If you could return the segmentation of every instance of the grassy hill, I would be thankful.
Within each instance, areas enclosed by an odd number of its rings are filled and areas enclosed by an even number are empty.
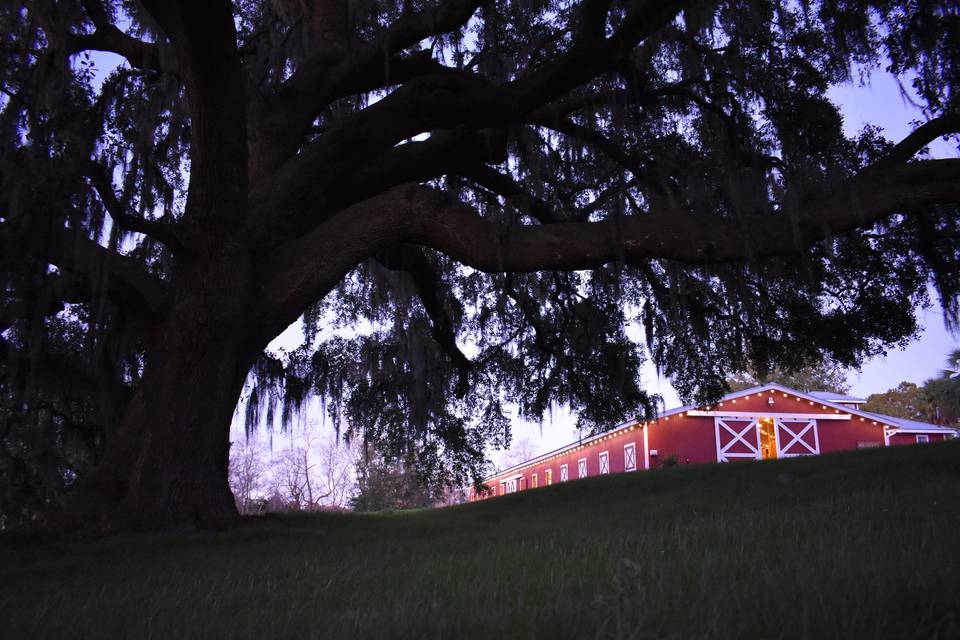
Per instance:
[[[778,462],[681,468],[589,479],[448,509],[374,515],[323,515],[267,519],[228,532],[120,536],[90,544],[0,551],[0,636],[12,638],[205,638],[226,636],[242,638],[465,638],[960,638],[960,442],[860,452]]]

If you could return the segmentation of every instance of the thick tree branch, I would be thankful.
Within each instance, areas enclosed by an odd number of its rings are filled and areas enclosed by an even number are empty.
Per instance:
[[[173,251],[177,251],[183,248],[176,225],[154,220],[144,219],[129,212],[124,204],[117,198],[107,172],[103,167],[91,161],[86,172],[104,207],[118,226],[127,231],[141,233],[163,243]]]
[[[933,204],[960,202],[960,160],[939,160],[867,170],[832,192],[801,199],[795,228],[787,212],[736,219],[677,211],[663,211],[595,223],[572,223],[499,230],[459,203],[448,203],[426,228],[413,232],[424,235],[421,242],[477,269],[494,272],[594,268],[613,261],[638,262],[655,258],[666,258],[689,263],[716,263],[755,259],[798,253],[815,242],[872,224],[892,214]]]
[[[905,162],[909,160],[919,151],[934,140],[945,135],[960,133],[960,113],[951,113],[933,119],[925,123],[916,129],[893,148],[886,158],[886,162]]]
[[[430,247],[469,267],[488,272],[527,272],[556,269],[571,270],[595,268],[611,262],[637,263],[662,258],[688,263],[711,264],[797,254],[816,242],[870,225],[893,214],[935,204],[960,203],[960,160],[950,159],[871,167],[828,193],[799,198],[799,211],[733,218],[678,211],[661,211],[603,221],[504,227],[483,219],[469,206],[431,188],[414,185],[396,188],[338,213],[309,234],[278,249],[263,266],[263,290],[268,292],[264,322],[272,332],[287,326],[309,303],[328,292],[360,261],[402,241]]]
[[[116,27],[112,26],[106,29],[97,29],[93,34],[71,35],[67,43],[68,53],[72,54],[87,50],[110,52],[123,56],[134,68],[172,73],[176,73],[175,66],[163,63],[156,45],[138,40],[125,34]]]
[[[502,131],[489,131],[456,130],[439,132],[420,142],[410,142],[394,147],[383,154],[358,167],[357,171],[336,184],[330,184],[324,192],[328,203],[340,205],[338,209],[383,192],[395,186],[412,182],[423,182],[465,170],[469,167],[488,162],[499,163],[506,161],[506,140]]]
[[[326,57],[307,62],[286,81],[280,94],[305,101],[312,116],[332,100],[341,95],[357,82],[357,78],[362,78],[372,73],[389,75],[389,70],[383,70],[384,63],[398,52],[413,46],[429,37],[455,30],[465,24],[481,4],[481,0],[448,0],[435,7],[429,7],[417,12],[404,15],[383,31],[380,35],[331,65]]]
[[[232,224],[246,216],[246,196],[248,175],[246,125],[246,100],[232,6],[227,0],[209,0],[197,3],[186,0],[144,0],[144,6],[161,26],[179,53],[179,66],[186,89],[190,116],[191,150],[190,180],[186,206],[193,219]]]
[[[39,258],[47,261],[76,278],[76,284],[85,288],[89,300],[102,291],[119,306],[150,315],[158,312],[166,305],[168,297],[165,284],[147,272],[137,260],[116,254],[72,230],[60,227],[51,230],[33,252]]]
[[[324,106],[329,101],[350,91],[357,78],[371,74],[389,76],[389,69],[383,69],[385,62],[390,60],[394,54],[409,48],[430,37],[449,32],[459,28],[467,22],[481,4],[481,0],[448,0],[435,7],[428,7],[419,12],[409,13],[401,17],[375,38],[340,60],[331,68],[325,64],[308,63],[285,83],[284,90],[306,97],[314,109]]]
[[[439,132],[422,141],[410,142],[385,149],[379,154],[357,163],[353,171],[344,173],[330,171],[314,175],[307,200],[300,199],[307,187],[298,183],[306,174],[284,174],[271,182],[272,188],[258,188],[251,196],[251,210],[281,212],[288,209],[286,218],[261,217],[253,221],[252,235],[262,246],[272,246],[283,239],[304,233],[341,209],[401,184],[427,181],[448,174],[456,174],[466,167],[485,162],[503,162],[506,156],[504,135],[497,131],[452,130]],[[350,151],[345,150],[343,155],[348,156]]]
[[[67,303],[89,303],[92,298],[90,286],[79,279],[67,273],[46,273],[36,289],[31,289],[29,301],[26,295],[22,298],[10,297],[0,301],[0,334],[17,321],[34,314],[44,318],[52,317],[62,311]]]
[[[363,110],[345,118],[275,172],[271,177],[256,185],[251,197],[255,209],[265,210],[267,202],[272,212],[306,205],[314,212],[313,200],[330,185],[345,179],[362,165],[393,148],[399,142],[426,131],[455,128],[460,124],[480,128],[484,126],[484,120],[497,120],[496,125],[507,121],[498,117],[497,111],[502,105],[491,85],[480,77],[452,76],[431,76],[410,81],[386,98]]]
[[[373,91],[392,85],[397,85],[418,77],[437,75],[454,75],[463,73],[456,68],[445,66],[433,58],[430,51],[416,51],[409,55],[395,55],[387,60],[382,60],[380,65],[376,67],[366,74],[350,76],[351,84],[343,89],[343,96]]]
[[[466,23],[480,5],[480,0],[448,0],[439,5],[404,15],[375,38],[343,56],[331,60],[328,54],[319,55],[301,65],[281,87],[276,97],[266,105],[267,114],[258,127],[261,131],[255,158],[257,162],[256,173],[261,174],[273,169],[300,146],[312,122],[325,107],[341,97],[394,84],[427,74],[456,73],[431,58],[429,52],[417,52],[409,56],[396,55],[429,37],[453,31]]]
[[[67,43],[69,53],[76,53],[86,50],[104,51],[115,53],[125,58],[133,67],[170,73],[176,73],[176,67],[164,60],[157,45],[152,43],[142,41],[123,32],[111,22],[102,3],[97,0],[84,0],[83,5],[95,28],[93,34],[73,34],[69,36]]]

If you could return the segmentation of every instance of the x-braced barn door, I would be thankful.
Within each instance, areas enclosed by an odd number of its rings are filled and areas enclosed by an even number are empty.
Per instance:
[[[817,421],[813,419],[787,420],[775,418],[777,448],[779,453],[779,457],[784,458],[808,455],[816,455],[820,453]]]
[[[727,462],[739,460],[761,460],[760,440],[758,425],[758,419],[737,419],[716,417],[715,422],[717,457],[718,462]]]

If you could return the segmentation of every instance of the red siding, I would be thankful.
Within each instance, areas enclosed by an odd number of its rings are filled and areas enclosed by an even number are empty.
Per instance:
[[[586,457],[587,465],[587,477],[599,476],[600,468],[600,453],[608,451],[609,473],[624,473],[624,446],[629,443],[634,443],[636,451],[636,465],[638,471],[644,469],[643,428],[637,427],[615,435],[607,436],[600,440],[576,447],[550,460],[544,461],[530,467],[503,475],[489,481],[491,485],[495,482],[498,487],[501,482],[522,474],[524,489],[533,487],[532,475],[538,474],[538,487],[546,486],[545,473],[548,469],[552,470],[553,484],[561,482],[561,465],[568,465],[568,481],[579,479],[578,460]]]
[[[659,466],[672,455],[679,464],[691,464],[717,462],[717,453],[714,417],[677,416],[660,420],[649,429],[649,447],[651,451],[657,450],[657,456],[651,456],[651,469]]]
[[[884,445],[883,427],[878,424],[874,424],[870,421],[854,416],[850,421],[830,421],[822,420],[818,421],[818,429],[821,453],[825,453]]]
[[[917,444],[916,434],[897,433],[890,437],[890,446],[898,446],[912,444]],[[930,443],[943,441],[945,437],[941,434],[929,434],[928,437]]]

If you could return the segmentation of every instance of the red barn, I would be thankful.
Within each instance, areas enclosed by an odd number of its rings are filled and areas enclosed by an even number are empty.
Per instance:
[[[596,475],[645,470],[668,464],[693,464],[787,458],[848,450],[940,441],[959,436],[955,429],[862,411],[860,407],[866,400],[828,392],[800,392],[774,383],[728,394],[712,406],[686,406],[667,411],[651,422],[628,421],[607,432],[581,440],[507,469],[485,480],[488,491],[478,493],[471,487],[470,500],[481,499]]]

